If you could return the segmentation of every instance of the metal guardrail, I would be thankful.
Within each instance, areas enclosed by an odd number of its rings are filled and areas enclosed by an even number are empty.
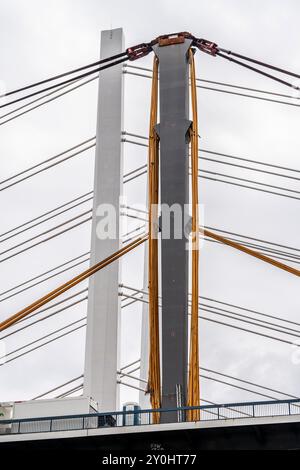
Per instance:
[[[152,425],[153,412],[160,412],[161,422],[180,422],[185,421],[186,411],[196,409],[200,411],[200,421],[210,421],[234,419],[241,419],[265,417],[282,416],[300,415],[300,399],[298,400],[288,400],[268,401],[235,403],[211,405],[196,407],[184,407],[171,409],[118,411],[102,413],[94,413],[78,415],[58,416],[5,420],[0,420],[0,435],[34,433],[77,430],[82,430],[112,427],[120,427],[136,425]]]

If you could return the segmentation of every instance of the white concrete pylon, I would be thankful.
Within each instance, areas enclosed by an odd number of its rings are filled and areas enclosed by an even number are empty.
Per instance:
[[[91,265],[113,253],[121,247],[120,235],[120,217],[119,204],[122,193],[123,157],[122,153],[121,134],[123,127],[123,84],[122,63],[100,72],[99,82],[95,164],[93,214],[91,245]],[[99,411],[109,411],[117,409],[119,405],[119,401],[116,382],[119,365],[120,329],[120,299],[118,295],[118,288],[120,280],[120,262],[116,261],[90,278],[89,283],[88,312],[85,359],[84,386],[84,396],[92,397],[98,403]],[[99,221],[99,207],[103,204],[111,204],[116,210],[116,236],[108,239],[99,239],[96,232]],[[101,31],[101,59],[109,57],[124,51],[124,40],[123,29]]]

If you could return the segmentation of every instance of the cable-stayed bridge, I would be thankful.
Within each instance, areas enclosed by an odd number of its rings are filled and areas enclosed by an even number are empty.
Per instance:
[[[229,334],[232,329],[273,342],[293,346],[300,336],[300,322],[217,298],[203,296],[199,279],[199,255],[203,241],[223,246],[267,265],[292,277],[299,277],[300,248],[268,239],[204,224],[199,215],[198,180],[233,186],[237,192],[263,193],[275,199],[300,200],[300,190],[296,189],[300,179],[300,170],[279,164],[202,147],[198,127],[197,89],[264,102],[271,106],[300,107],[297,86],[293,80],[300,77],[295,73],[221,48],[214,43],[185,32],[162,36],[150,42],[124,49],[123,31],[119,29],[101,32],[101,60],[6,93],[1,104],[0,127],[95,80],[99,80],[97,134],[0,181],[0,192],[13,190],[16,186],[72,159],[87,158],[86,153],[95,149],[94,187],[25,222],[0,232],[0,262],[4,263],[51,241],[86,224],[91,224],[91,248],[55,266],[48,266],[39,274],[0,292],[1,303],[27,292],[33,301],[10,316],[5,310],[0,325],[0,342],[20,337],[35,325],[43,325],[46,320],[71,315],[75,306],[87,305],[87,313],[49,332],[46,327],[42,335],[3,353],[0,358],[1,368],[21,359],[86,328],[85,364],[83,373],[51,388],[27,401],[1,403],[0,444],[9,446],[24,441],[51,441],[96,436],[113,445],[115,435],[123,435],[123,444],[144,439],[144,434],[155,432],[164,442],[174,436],[178,446],[184,432],[193,436],[191,448],[197,447],[200,434],[203,448],[213,446],[242,448],[246,446],[272,448],[280,437],[283,447],[297,448],[299,441],[290,437],[298,428],[300,398],[281,389],[206,367],[199,359],[199,321],[221,326]],[[207,54],[214,60],[227,60],[292,90],[291,94],[197,78],[195,63],[196,52]],[[150,127],[148,136],[123,127],[124,78],[151,79]],[[140,357],[131,363],[120,365],[120,312],[138,302],[142,308]],[[201,395],[202,380],[217,383],[251,394],[257,401],[216,403]],[[121,259],[140,247],[144,247],[145,268],[142,288],[128,283],[120,274]],[[123,187],[148,175],[146,208],[122,202]],[[148,162],[124,173],[124,146],[136,146],[148,156]],[[119,386],[139,391],[139,403],[127,403],[120,411]],[[130,65],[154,52],[153,68]],[[50,291],[46,283],[63,274],[67,280]],[[124,231],[121,220],[132,220],[137,225]],[[260,426],[263,440],[252,435],[255,426]],[[275,183],[259,181],[260,176],[277,179]],[[240,171],[241,175],[230,174],[231,168]],[[177,220],[173,204],[181,212]]]

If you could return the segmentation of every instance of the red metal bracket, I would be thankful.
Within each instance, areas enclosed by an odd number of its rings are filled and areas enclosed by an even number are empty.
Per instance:
[[[217,44],[207,40],[203,39],[194,38],[193,43],[193,45],[197,47],[200,50],[213,56],[215,56],[218,51],[218,46]]]
[[[171,45],[179,44],[183,43],[187,39],[192,40],[192,45],[196,47],[200,50],[213,56],[215,56],[218,51],[218,45],[210,41],[203,39],[197,38],[188,32],[179,32],[160,36],[148,43],[142,43],[127,49],[126,52],[129,60],[133,61],[143,57],[149,54],[152,50],[152,46],[157,44],[161,47]]]
[[[179,32],[177,33],[173,33],[159,36],[154,40],[152,41],[151,45],[157,44],[161,47],[171,45],[184,43],[185,39],[194,39],[194,37],[188,32]]]
[[[128,58],[131,61],[133,61],[145,56],[152,51],[151,43],[142,43],[135,46],[128,48],[126,51]]]

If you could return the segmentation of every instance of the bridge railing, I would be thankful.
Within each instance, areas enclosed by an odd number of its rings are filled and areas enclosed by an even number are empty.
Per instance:
[[[280,416],[300,415],[300,400],[287,400],[271,401],[249,402],[209,405],[197,407],[185,407],[170,409],[148,410],[132,410],[85,414],[79,415],[57,416],[5,420],[0,419],[0,435],[50,432],[61,431],[82,430],[102,428],[147,425],[153,424],[153,413],[159,411],[161,422],[187,422],[188,410],[199,410],[199,421],[210,421],[235,419],[233,420],[265,417]]]

